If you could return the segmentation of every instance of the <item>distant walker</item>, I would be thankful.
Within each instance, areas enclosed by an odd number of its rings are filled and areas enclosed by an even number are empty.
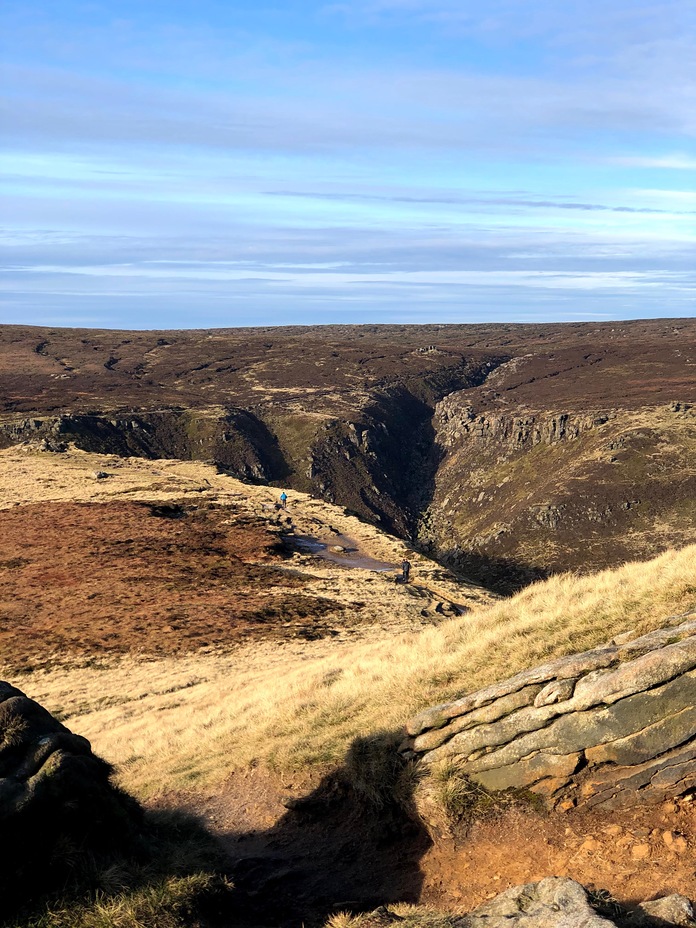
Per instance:
[[[287,494],[283,491],[282,491],[279,498],[280,503],[283,509],[287,509],[287,498],[288,500]]]
[[[408,583],[410,578],[411,564],[407,559],[404,559],[401,566],[402,568],[402,575],[400,581],[404,583]]]

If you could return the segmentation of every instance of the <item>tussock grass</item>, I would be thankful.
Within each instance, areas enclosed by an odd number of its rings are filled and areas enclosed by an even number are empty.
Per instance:
[[[195,913],[197,898],[215,889],[219,879],[209,874],[198,874],[186,877],[172,877],[130,892],[121,892],[111,896],[100,892],[95,898],[81,902],[67,901],[48,907],[38,916],[13,923],[9,928],[195,928],[202,924]]]
[[[290,647],[268,646],[221,655],[202,654],[182,661],[124,662],[117,667],[87,668],[19,681],[32,696],[61,711],[67,725],[90,738],[98,752],[121,765],[121,784],[142,796],[171,788],[210,785],[220,781],[232,769],[260,763],[281,771],[340,763],[354,739],[375,737],[389,741],[411,715],[428,706],[444,702],[549,659],[593,647],[631,629],[640,634],[663,625],[668,617],[696,609],[696,544],[643,562],[634,562],[590,576],[563,575],[531,586],[512,598],[421,632],[401,634],[385,631],[360,644],[314,642]],[[362,753],[378,770],[382,760],[363,743]]]
[[[378,909],[371,913],[359,914],[353,914],[346,912],[339,912],[329,918],[324,928],[385,928],[396,923],[405,928],[451,928],[458,922],[455,914],[449,915],[429,906],[414,905],[406,903],[396,903]]]

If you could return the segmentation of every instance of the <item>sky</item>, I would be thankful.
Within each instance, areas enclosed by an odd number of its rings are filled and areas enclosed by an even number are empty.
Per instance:
[[[696,282],[696,4],[691,0],[281,0],[95,0],[4,0],[0,14],[1,97],[0,322],[138,329],[290,324],[520,322],[604,320],[695,315]]]

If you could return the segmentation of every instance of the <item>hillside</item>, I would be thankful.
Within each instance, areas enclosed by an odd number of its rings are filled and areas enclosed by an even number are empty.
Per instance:
[[[57,455],[24,449],[0,452],[0,604],[4,619],[0,632],[1,665],[5,673],[135,655],[141,658],[225,651],[242,643],[258,644],[268,640],[339,640],[367,627],[413,628],[494,600],[486,590],[465,582],[400,542],[332,506],[293,492],[287,510],[277,509],[275,490],[240,483],[207,465],[101,456],[75,451]],[[413,582],[407,587],[394,582],[404,557],[411,557]]]
[[[57,449],[70,442],[90,451],[215,462],[233,475],[307,492],[340,505],[418,545],[441,562],[503,593],[562,569],[599,569],[694,541],[694,429],[696,321],[685,319],[607,324],[448,326],[351,326],[144,333],[2,327],[0,335],[0,444],[7,446],[29,440]]]
[[[235,887],[228,901],[236,924],[324,923],[338,905],[356,911],[394,901],[422,901],[440,912],[478,905],[499,889],[557,872],[605,889],[624,901],[672,891],[696,894],[689,851],[696,836],[692,805],[687,800],[612,812],[576,809],[564,818],[504,799],[454,828],[429,831],[413,812],[419,782],[434,786],[440,815],[471,800],[447,773],[424,779],[397,758],[405,722],[416,713],[552,659],[594,647],[624,633],[630,638],[669,625],[670,617],[696,609],[696,545],[588,577],[558,576],[501,601],[339,507],[291,490],[288,510],[277,510],[275,489],[242,483],[203,463],[98,455],[73,449],[58,453],[38,450],[39,442],[0,452],[2,650],[4,675],[117,766],[118,782],[155,813],[194,811],[222,846]],[[97,924],[160,927],[166,898],[132,896],[143,915],[128,923],[129,894],[106,875],[108,899]],[[93,926],[94,910],[69,908],[40,926]],[[413,562],[411,584],[393,582],[404,554]],[[636,867],[636,854],[648,854],[649,867]],[[161,924],[191,924],[184,914]]]

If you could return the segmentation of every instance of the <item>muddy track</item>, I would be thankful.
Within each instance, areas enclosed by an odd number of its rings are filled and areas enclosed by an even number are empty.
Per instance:
[[[199,797],[173,795],[160,802],[166,807],[184,807],[198,816],[220,840],[234,888],[229,904],[236,925],[322,926],[336,912],[364,912],[397,902],[422,903],[446,913],[467,912],[508,888],[552,875],[567,876],[630,907],[644,898],[677,892],[694,898],[696,885],[690,850],[696,838],[696,814],[690,801],[615,813],[543,813],[524,804],[502,799],[497,807],[474,811],[438,834],[428,830],[418,818],[407,791],[400,794],[400,801],[375,805],[351,788],[348,771],[344,767],[319,779],[280,777],[261,770],[233,775],[219,794]],[[365,746],[353,746],[358,754]]]

